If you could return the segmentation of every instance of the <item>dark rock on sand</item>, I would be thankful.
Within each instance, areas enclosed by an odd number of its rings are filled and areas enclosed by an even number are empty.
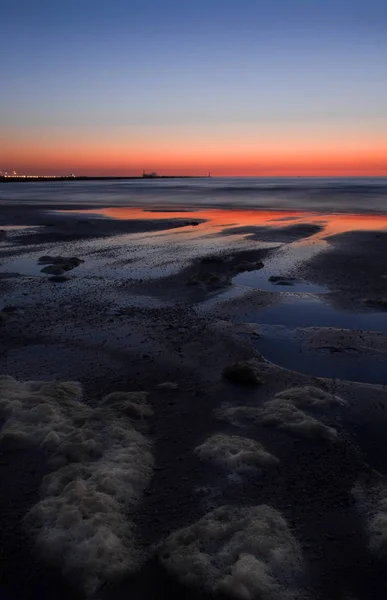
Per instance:
[[[60,283],[65,282],[70,280],[70,278],[62,274],[56,274],[58,275],[54,275],[49,278],[49,281],[57,283]]]
[[[387,309],[387,297],[383,297],[379,298],[367,299],[366,303],[371,306],[383,308]]]
[[[187,285],[208,286],[212,286],[217,287],[222,286],[227,283],[227,278],[223,275],[218,274],[210,272],[199,272],[194,275],[187,281]]]
[[[187,281],[187,285],[196,285],[220,287],[229,284],[232,278],[239,273],[249,271],[253,271],[261,269],[264,265],[262,261],[258,260],[243,260],[243,254],[240,258],[237,254],[229,256],[215,256],[205,257],[200,260],[199,266],[199,270],[194,273]],[[207,271],[207,265],[211,267],[215,270]]]
[[[224,263],[226,259],[224,257],[220,256],[204,256],[200,261],[201,264],[222,264]]]
[[[295,277],[275,276],[269,276],[268,281],[276,285],[286,285],[290,286],[294,284],[297,280]]]
[[[262,269],[264,266],[263,262],[259,261],[255,261],[257,262],[243,262],[239,264],[238,269],[239,272],[246,272],[258,270]]]
[[[19,311],[20,310],[17,306],[9,305],[10,306],[5,306],[2,310],[3,313],[14,313]]]
[[[57,276],[61,276],[66,272],[71,270],[77,267],[85,261],[76,257],[47,256],[43,256],[39,258],[39,264],[46,264],[47,266],[42,269],[41,268],[41,272]]]
[[[223,378],[233,382],[238,383],[253,385],[258,385],[262,383],[258,365],[257,360],[253,359],[251,360],[238,362],[232,365],[225,367],[222,372]]]
[[[65,271],[65,270],[62,265],[49,265],[40,270],[43,273],[57,275],[62,275]]]
[[[56,264],[64,265],[62,264],[72,265],[72,269],[78,266],[84,262],[83,260],[76,257],[72,257],[50,256],[43,256],[39,258],[39,264],[58,265]]]

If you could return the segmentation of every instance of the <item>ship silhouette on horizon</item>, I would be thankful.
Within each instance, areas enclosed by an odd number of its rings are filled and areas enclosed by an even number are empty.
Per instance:
[[[149,179],[161,178],[165,178],[167,176],[160,175],[156,172],[155,171],[151,172],[146,172],[144,169],[142,173],[142,178]],[[186,178],[193,177],[195,176],[184,175],[184,176],[173,175],[175,176],[168,176],[174,178],[182,177]],[[210,178],[212,177],[210,172],[209,171],[207,177]]]

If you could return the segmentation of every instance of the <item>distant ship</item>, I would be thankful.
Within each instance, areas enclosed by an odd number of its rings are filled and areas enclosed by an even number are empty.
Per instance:
[[[180,178],[201,178],[204,176],[195,176],[197,177],[190,175],[160,175],[156,172],[147,172],[143,169],[142,178],[148,179],[163,178],[171,179]],[[211,174],[209,171],[207,177],[211,179]]]

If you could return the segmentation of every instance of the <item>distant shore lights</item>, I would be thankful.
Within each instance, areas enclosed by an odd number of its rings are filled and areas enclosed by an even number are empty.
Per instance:
[[[0,178],[19,179],[62,179],[66,178],[68,179],[75,178],[75,174],[65,175],[39,175],[19,174],[15,171],[8,172],[8,171],[0,171]]]

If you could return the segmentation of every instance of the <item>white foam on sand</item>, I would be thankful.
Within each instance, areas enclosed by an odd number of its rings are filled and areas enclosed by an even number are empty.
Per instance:
[[[289,401],[297,407],[305,409],[315,409],[322,410],[340,406],[348,406],[348,402],[339,397],[314,386],[299,386],[297,387],[293,387],[276,394],[275,398],[283,399]]]
[[[237,600],[283,600],[292,598],[296,577],[302,567],[302,559],[299,545],[281,514],[269,506],[263,505],[254,507],[240,508],[223,506],[207,514],[197,522],[171,534],[158,548],[158,555],[162,564],[168,572],[184,583],[210,593],[220,593]]]
[[[217,466],[233,473],[239,473],[259,467],[273,466],[279,463],[278,459],[264,449],[262,445],[254,440],[239,436],[231,435],[216,434],[206,439],[204,443],[195,449],[195,453],[199,456],[201,460],[212,462]]]
[[[45,451],[53,471],[44,479],[41,490],[41,499],[30,511],[25,521],[35,538],[38,550],[48,562],[58,565],[66,575],[75,580],[88,595],[94,593],[103,582],[123,575],[137,568],[141,559],[133,535],[133,526],[127,513],[138,501],[151,476],[153,461],[150,444],[144,436],[134,428],[132,419],[126,417],[125,401],[140,407],[141,417],[147,413],[144,394],[130,393],[118,403],[104,399],[98,408],[93,409],[82,402],[82,390],[79,384],[72,382],[33,382],[21,383],[9,377],[1,377],[0,382],[0,416],[5,420],[0,436],[0,443],[25,447],[37,446]]]
[[[282,400],[278,398],[265,403],[261,410],[260,422],[264,425],[280,429],[298,437],[310,439],[322,439],[330,441],[334,441],[338,436],[336,429],[330,427],[299,409],[290,401]]]
[[[214,411],[214,414],[217,419],[228,422],[235,426],[243,428],[243,427],[254,424],[259,424],[261,419],[261,409],[257,407],[247,406],[232,406],[224,405]]]
[[[360,482],[353,488],[352,492],[356,500],[361,511],[365,516],[367,540],[370,551],[381,560],[387,561],[387,484],[382,484],[372,487],[367,487]]]
[[[287,389],[275,395],[273,399],[266,402],[260,407],[244,406],[231,407],[227,406],[222,407],[215,412],[217,418],[231,423],[236,426],[242,427],[254,424],[260,424],[276,428],[301,438],[318,439],[333,441],[338,437],[337,431],[309,414],[305,411],[313,411],[325,412],[338,407],[348,406],[347,402],[340,398],[313,386],[304,386]]]
[[[142,419],[153,414],[151,407],[147,403],[148,392],[114,392],[104,397],[101,402],[101,405],[111,408],[128,417],[133,420]]]

